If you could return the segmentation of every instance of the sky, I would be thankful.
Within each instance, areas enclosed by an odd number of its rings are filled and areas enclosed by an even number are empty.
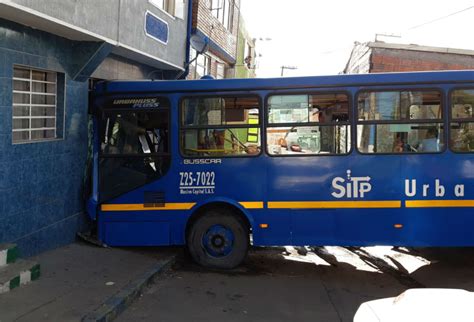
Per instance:
[[[388,1],[384,0],[325,0],[241,0],[240,10],[244,18],[246,27],[252,37],[257,39],[256,46],[257,55],[262,55],[258,60],[257,77],[279,77],[281,73],[281,66],[296,66],[296,70],[284,69],[284,76],[332,75],[340,73],[344,68],[355,42],[375,41],[375,34],[392,34],[400,37],[378,36],[378,39],[386,42],[466,49],[474,50],[474,1],[456,0],[445,1],[405,0]]]

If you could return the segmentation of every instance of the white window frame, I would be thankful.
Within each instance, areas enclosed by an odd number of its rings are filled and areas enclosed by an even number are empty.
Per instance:
[[[168,16],[173,19],[180,18],[180,19],[184,19],[184,12],[184,8],[180,14],[182,14],[183,16],[178,16],[176,15],[177,9],[177,2],[182,1],[184,2],[184,0],[148,0],[148,2],[152,5],[157,8]]]
[[[175,0],[175,9],[174,16],[179,19],[184,19],[185,15],[186,7],[186,0]]]
[[[22,140],[14,140],[12,135],[12,143],[15,144],[55,140],[58,138],[57,134],[57,120],[58,112],[57,110],[58,76],[57,72],[37,69],[25,66],[16,65],[12,68],[15,69],[29,70],[29,78],[12,77],[12,93],[17,94],[29,95],[29,103],[13,103],[14,98],[12,94],[12,133],[19,132],[28,132],[28,139]],[[37,107],[54,107],[54,116],[32,116],[32,109]],[[54,97],[54,104],[32,104],[32,95],[41,95]],[[33,84],[48,84],[55,85],[55,93],[33,92]],[[36,119],[54,119],[54,126],[49,127],[35,128],[32,127],[32,120]],[[33,79],[33,72],[50,73],[54,73],[54,81],[42,81]],[[32,131],[39,131],[37,130],[50,131],[54,131],[54,136],[52,137],[37,139],[32,139]],[[26,91],[14,90],[14,81],[18,81],[29,82],[30,90]],[[28,107],[29,116],[14,116],[13,114],[14,107]],[[22,120],[24,119],[30,120],[27,128],[13,129],[13,120]]]
[[[219,20],[220,12],[222,8],[221,6],[222,0],[211,0],[210,2],[211,6],[210,8],[212,16]],[[216,6],[218,7],[215,7]]]
[[[227,30],[232,31],[233,17],[233,1],[229,0],[211,0],[211,8],[210,8],[212,16],[218,20]]]
[[[202,77],[210,74],[211,72],[211,57],[205,54],[200,54],[196,60],[195,63],[196,63],[195,68],[195,73],[194,78],[197,78],[198,74],[198,69],[204,69],[204,74],[202,75],[199,74],[200,77]],[[204,66],[203,64],[199,64],[201,63],[200,59],[204,60]]]
[[[219,62],[217,62],[216,71],[216,79],[225,79],[226,73],[226,67],[225,63]]]

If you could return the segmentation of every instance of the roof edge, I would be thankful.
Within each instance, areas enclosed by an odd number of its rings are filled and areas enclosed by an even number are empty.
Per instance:
[[[431,52],[447,54],[454,54],[463,55],[474,56],[474,50],[463,49],[442,47],[429,46],[425,46],[414,44],[402,44],[379,42],[367,42],[367,46],[371,48],[393,49],[402,50],[418,51],[427,52]]]

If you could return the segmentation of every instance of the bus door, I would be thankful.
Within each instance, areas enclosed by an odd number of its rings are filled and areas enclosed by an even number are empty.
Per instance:
[[[169,121],[169,101],[163,98],[139,96],[141,97],[134,97],[109,98],[102,105],[98,116],[100,141],[99,164],[99,203],[105,202],[162,177],[170,168],[169,139],[170,132]]]

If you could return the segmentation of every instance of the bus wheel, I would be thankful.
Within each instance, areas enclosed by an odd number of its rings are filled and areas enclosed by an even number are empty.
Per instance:
[[[196,220],[190,228],[187,237],[187,248],[194,261],[203,266],[212,268],[229,269],[233,268],[240,264],[245,257],[249,247],[249,231],[245,224],[236,216],[229,214],[221,213],[217,210],[209,210],[201,217]]]

